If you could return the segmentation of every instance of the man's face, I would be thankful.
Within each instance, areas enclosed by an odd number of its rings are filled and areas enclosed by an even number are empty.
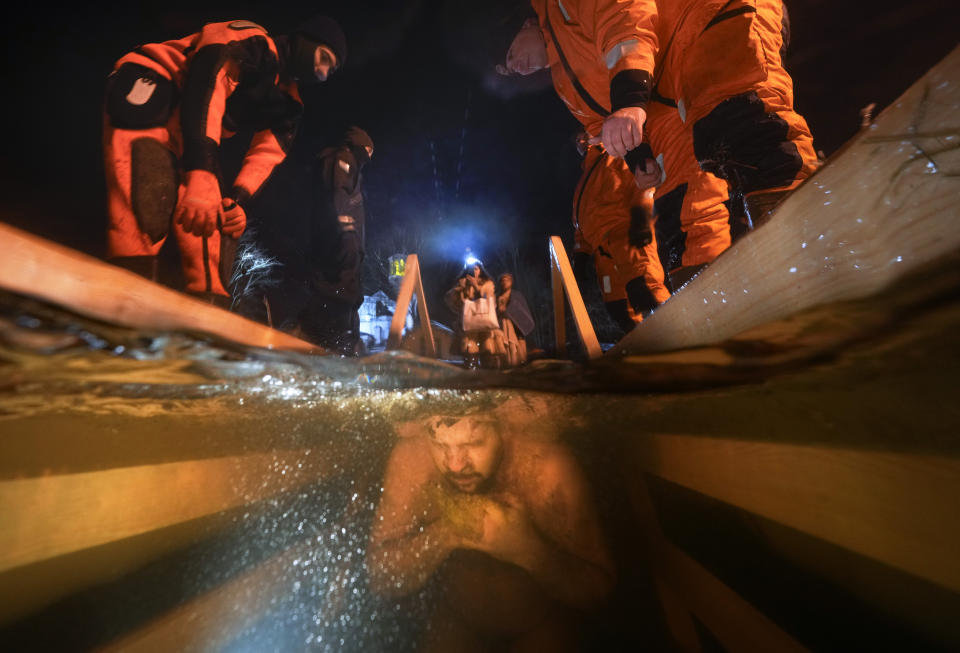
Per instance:
[[[336,68],[338,64],[336,56],[330,48],[324,45],[319,45],[314,52],[314,73],[318,81],[325,81]]]
[[[465,493],[481,492],[498,469],[502,453],[502,439],[492,423],[486,420],[467,417],[458,420],[439,418],[433,429],[433,433],[430,439],[431,454],[437,468],[455,489]]]
[[[500,280],[501,286],[503,290],[507,290],[511,289],[513,284],[513,280],[512,276],[508,275],[504,275]]]

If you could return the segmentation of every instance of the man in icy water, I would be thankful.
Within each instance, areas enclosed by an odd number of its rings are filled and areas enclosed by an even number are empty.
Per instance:
[[[428,589],[430,618],[421,641],[421,650],[439,651],[528,650],[561,651],[577,649],[577,613],[596,605],[613,588],[614,572],[584,475],[569,449],[554,438],[539,437],[491,415],[431,417],[425,430],[399,440],[388,462],[382,495],[372,529],[366,562],[373,591],[388,598],[398,598]]]

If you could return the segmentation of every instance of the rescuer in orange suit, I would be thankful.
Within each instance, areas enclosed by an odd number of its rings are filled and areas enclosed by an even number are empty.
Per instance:
[[[751,228],[762,222],[783,196],[812,174],[819,164],[809,127],[793,106],[793,82],[783,65],[783,56],[789,41],[789,19],[782,0],[680,0],[658,2],[660,47],[652,97],[659,104],[675,107],[679,118],[689,133],[700,168],[728,182],[731,199],[731,210]],[[675,277],[680,282],[691,277],[703,266],[685,260]],[[651,138],[655,138],[656,125],[651,126]],[[732,220],[735,238],[738,225]],[[658,193],[660,203],[666,194]]]
[[[663,270],[658,258],[657,245],[651,234],[653,208],[652,191],[640,191],[635,182],[633,174],[622,160],[607,155],[598,147],[592,146],[585,152],[582,175],[575,190],[572,215],[574,230],[574,259],[580,252],[592,256],[606,311],[624,332],[628,332],[658,305],[671,296],[663,280]],[[598,241],[590,241],[580,226],[585,223],[592,225],[592,231],[603,235]],[[617,261],[629,260],[627,269]],[[629,302],[628,286],[633,295]],[[642,232],[630,234],[631,229]],[[642,299],[645,288],[646,300]]]
[[[644,232],[646,217],[631,209],[636,206],[632,168],[640,175],[660,175],[653,160],[640,156],[647,105],[650,99],[651,77],[657,45],[654,0],[625,3],[606,0],[590,2],[545,0],[532,2],[537,15],[526,20],[507,52],[505,72],[527,74],[549,66],[556,92],[585,129],[590,147],[584,161],[584,174],[575,200],[591,210],[578,210],[579,231],[595,253],[601,249],[610,255],[619,275],[627,279],[625,290],[631,308],[637,315],[646,315],[669,296],[662,281],[662,269],[656,257],[647,255],[649,243],[630,238],[631,233]],[[631,215],[643,222],[631,229]]]
[[[782,0],[645,0],[626,3],[598,0],[595,12],[603,20],[593,20],[580,9],[585,3],[575,0],[539,0],[534,3],[547,44],[545,55],[536,50],[536,34],[527,24],[514,41],[514,63],[506,62],[511,71],[526,74],[550,64],[559,92],[557,58],[551,55],[551,34],[557,32],[558,13],[571,32],[596,37],[611,21],[608,12],[616,10],[636,21],[641,36],[629,42],[629,51],[636,61],[656,59],[650,99],[676,110],[700,168],[728,182],[734,212],[750,227],[763,219],[782,197],[815,171],[818,163],[809,129],[802,117],[793,110],[792,80],[783,68],[782,54],[789,39],[789,24]],[[680,235],[692,253],[673,271],[674,286],[679,286],[703,266],[695,258],[708,258],[725,247],[728,236],[718,230],[712,239],[683,228]],[[713,181],[688,174],[668,179],[667,184],[708,183],[698,190],[709,195]],[[569,92],[596,89],[602,76],[576,84],[566,83],[568,94],[560,93],[572,110]],[[716,197],[700,198],[710,203],[707,232],[721,222]],[[643,165],[638,171],[638,186],[648,188],[659,175]],[[679,138],[672,159],[684,169],[685,140]],[[619,145],[604,133],[600,138],[607,150],[619,155]],[[608,67],[616,60],[615,51],[602,46],[599,51]],[[698,216],[688,208],[678,220],[691,227]],[[570,54],[560,62],[564,69],[581,72]],[[649,129],[651,142],[658,139],[655,109]],[[652,24],[657,28],[653,39],[645,34]],[[665,198],[669,188],[657,194]],[[553,19],[552,28],[543,18]]]
[[[199,32],[177,40],[143,45],[117,61],[106,88],[104,146],[109,220],[107,256],[116,263],[158,281],[157,257],[172,228],[180,253],[186,292],[223,305],[230,299],[222,281],[229,278],[232,249],[247,225],[243,204],[257,192],[291,147],[303,109],[297,85],[323,81],[345,62],[346,40],[336,20],[317,15],[302,23],[291,36],[272,36],[261,26],[245,20],[206,24]],[[221,178],[218,158],[220,142],[242,129],[253,134],[239,173],[231,182]]]

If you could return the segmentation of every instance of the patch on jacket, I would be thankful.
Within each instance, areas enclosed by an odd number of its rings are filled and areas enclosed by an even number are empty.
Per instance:
[[[156,82],[145,77],[141,77],[135,81],[131,89],[126,95],[126,99],[129,103],[137,106],[141,106],[147,103],[156,89]]]

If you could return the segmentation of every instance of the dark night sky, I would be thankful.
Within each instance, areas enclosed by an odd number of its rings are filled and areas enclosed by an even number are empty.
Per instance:
[[[287,160],[292,168],[336,128],[351,123],[367,128],[378,149],[366,176],[370,236],[400,230],[423,233],[422,258],[458,258],[467,244],[487,257],[513,244],[546,255],[546,234],[570,235],[569,206],[580,163],[569,139],[577,125],[551,90],[546,74],[524,79],[499,79],[492,72],[494,54],[504,51],[510,35],[498,29],[495,12],[516,3],[506,0],[484,2],[413,0],[355,2],[116,5],[75,3],[71,8],[53,11],[45,3],[31,3],[7,23],[4,103],[7,122],[0,176],[0,219],[96,256],[102,255],[105,220],[100,145],[100,105],[104,82],[114,60],[140,43],[184,36],[208,20],[251,19],[281,34],[315,10],[339,17],[347,32],[350,52],[346,68],[315,92],[305,93],[307,112],[297,153]],[[795,81],[796,105],[810,123],[818,149],[829,156],[857,131],[859,108],[873,101],[882,109],[957,44],[956,0],[918,0],[908,3],[885,0],[791,0],[793,40],[787,63]]]

